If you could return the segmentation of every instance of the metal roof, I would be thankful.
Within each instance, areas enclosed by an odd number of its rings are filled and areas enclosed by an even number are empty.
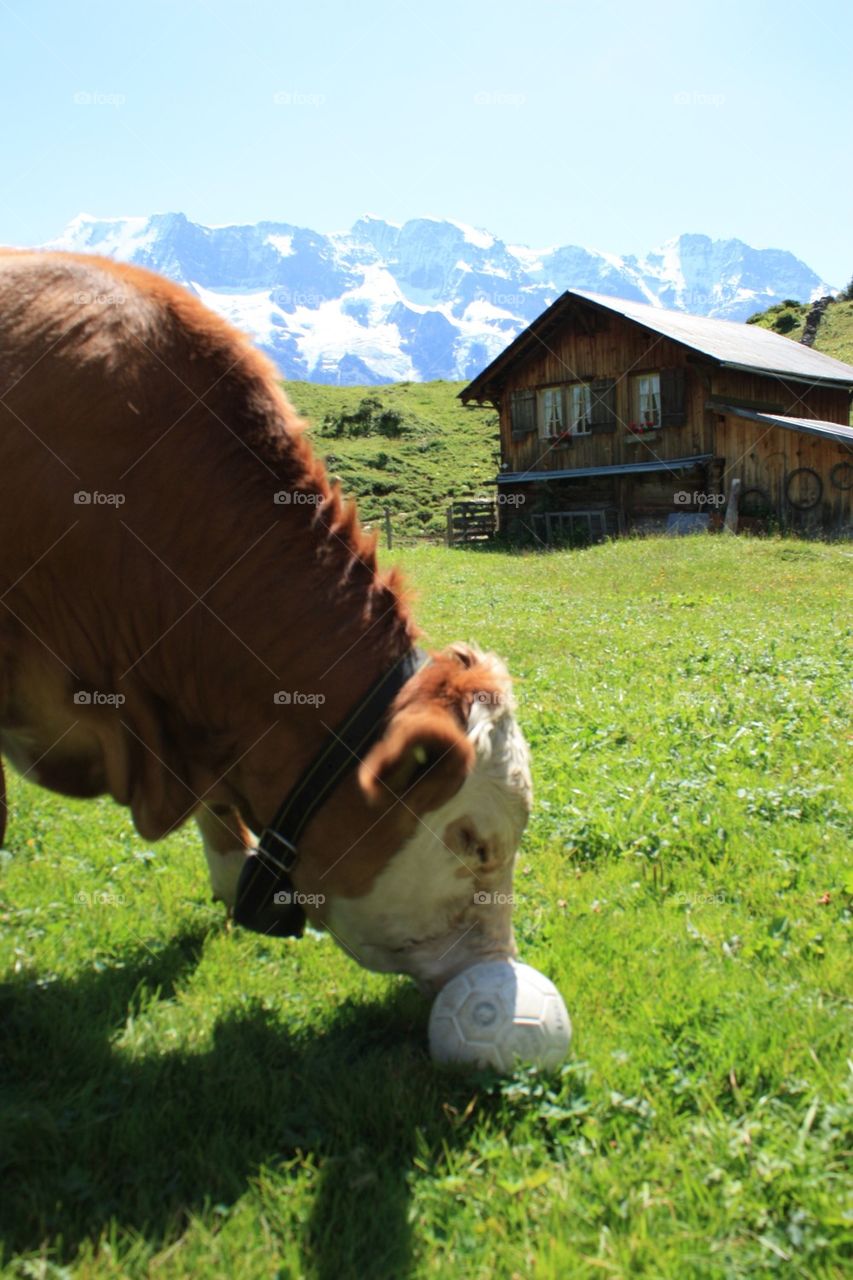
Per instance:
[[[497,478],[497,484],[513,484],[560,479],[572,479],[606,475],[618,475],[665,471],[681,471],[712,460],[714,454],[707,454],[677,459],[655,460],[656,461],[545,471],[532,470],[513,473],[501,473]]]
[[[804,419],[743,409],[714,401],[714,412],[723,412],[769,426],[777,426],[799,432],[817,435],[843,443],[853,448],[853,427],[842,424],[813,419]]]
[[[607,308],[720,361],[724,365],[818,381],[829,381],[853,387],[853,366],[759,326],[713,318],[695,316],[575,289],[574,294]]]
[[[635,322],[656,333],[680,343],[726,367],[811,383],[853,387],[853,366],[759,326],[690,314],[578,289],[565,292],[525,330],[459,394],[462,399],[477,398],[493,378],[527,352],[545,331],[553,331],[572,302],[582,301]]]

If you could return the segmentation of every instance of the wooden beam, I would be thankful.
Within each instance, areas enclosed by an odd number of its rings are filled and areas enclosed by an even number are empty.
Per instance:
[[[746,409],[757,412],[764,412],[772,414],[781,414],[784,408],[783,404],[764,401],[724,396],[710,396],[705,403],[705,408],[717,413],[724,413],[727,407]]]
[[[731,485],[730,494],[725,516],[724,528],[727,533],[736,534],[738,525],[738,509],[741,486],[741,482],[740,478],[733,478]]]

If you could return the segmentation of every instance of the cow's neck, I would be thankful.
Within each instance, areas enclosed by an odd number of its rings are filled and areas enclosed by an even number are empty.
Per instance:
[[[367,562],[343,581],[323,568],[312,581],[303,581],[297,593],[283,591],[279,606],[283,618],[273,643],[265,643],[255,657],[251,693],[255,705],[243,708],[242,724],[232,749],[236,763],[227,777],[257,826],[269,824],[283,799],[332,732],[348,717],[375,682],[411,648],[416,633],[395,575],[384,581]],[[264,602],[268,627],[278,605],[274,599]]]

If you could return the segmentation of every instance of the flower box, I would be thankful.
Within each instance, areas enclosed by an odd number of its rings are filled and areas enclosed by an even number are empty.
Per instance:
[[[662,428],[661,424],[641,423],[629,423],[627,433],[625,437],[626,442],[632,442],[657,436],[661,432]]]

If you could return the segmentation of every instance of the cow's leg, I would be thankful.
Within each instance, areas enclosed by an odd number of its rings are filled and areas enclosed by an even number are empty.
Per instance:
[[[249,850],[254,844],[251,834],[234,808],[220,805],[209,806],[204,804],[194,814],[204,842],[213,897],[224,902],[230,914],[235,904],[238,879]]]

